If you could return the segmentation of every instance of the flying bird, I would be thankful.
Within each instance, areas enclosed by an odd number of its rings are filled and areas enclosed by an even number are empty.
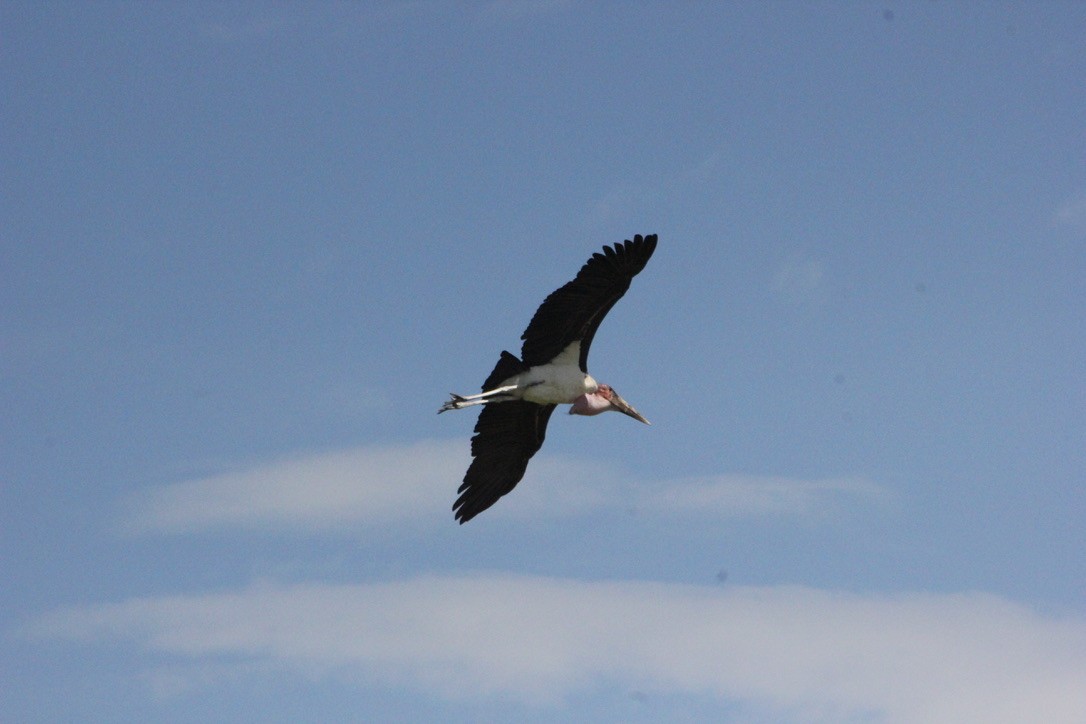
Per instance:
[[[437,413],[483,404],[470,445],[473,461],[467,471],[452,510],[461,525],[481,513],[514,488],[524,475],[529,461],[543,444],[547,423],[558,404],[572,404],[569,414],[594,415],[613,409],[646,424],[651,424],[610,386],[596,381],[587,373],[587,357],[592,340],[604,316],[627,291],[633,278],[645,267],[656,247],[658,237],[653,234],[603,248],[585,263],[574,279],[550,294],[539,307],[522,336],[521,358],[503,350],[493,371],[484,382],[480,395],[452,395]]]

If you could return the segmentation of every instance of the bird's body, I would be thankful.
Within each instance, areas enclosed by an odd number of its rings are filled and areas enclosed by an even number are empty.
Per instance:
[[[574,341],[550,363],[535,366],[502,381],[496,389],[503,390],[517,398],[538,404],[557,404],[572,403],[578,398],[588,393],[594,393],[598,387],[596,381],[578,366],[580,342]],[[478,398],[477,404],[486,404],[488,398]]]
[[[460,523],[466,522],[510,491],[522,479],[528,462],[543,443],[547,423],[557,404],[571,404],[570,414],[595,415],[610,410],[620,411],[648,425],[648,421],[606,384],[600,384],[587,373],[587,352],[601,320],[628,288],[633,277],[645,267],[656,246],[657,236],[637,237],[594,254],[582,268],[576,278],[548,296],[533,317],[524,333],[521,359],[503,351],[493,372],[484,383],[481,394],[463,396],[454,393],[438,412],[484,404],[472,440],[473,461],[466,474],[453,508]]]

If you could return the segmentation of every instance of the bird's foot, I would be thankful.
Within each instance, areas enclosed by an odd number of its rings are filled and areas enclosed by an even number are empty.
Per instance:
[[[450,400],[447,401],[442,405],[437,414],[450,410],[461,409],[466,401],[467,401],[465,397],[454,393],[450,393]]]

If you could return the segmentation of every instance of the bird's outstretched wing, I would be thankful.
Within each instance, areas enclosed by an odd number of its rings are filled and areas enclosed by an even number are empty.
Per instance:
[[[632,278],[644,268],[655,250],[658,237],[654,234],[643,237],[639,235],[614,246],[605,246],[602,252],[595,253],[583,266],[574,279],[549,295],[537,310],[521,338],[523,342],[521,358],[527,366],[541,365],[551,361],[572,342],[580,340],[580,368],[587,373],[587,356],[594,335],[600,323],[607,313],[629,288]]]
[[[523,477],[530,459],[542,447],[548,421],[556,406],[537,404],[518,400],[488,405],[482,410],[476,425],[471,447],[473,460],[458,491],[459,495],[453,507],[456,519],[463,524],[492,505],[501,497],[510,492]]]

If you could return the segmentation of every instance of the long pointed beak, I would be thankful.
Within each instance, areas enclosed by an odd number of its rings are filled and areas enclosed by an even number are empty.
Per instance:
[[[610,402],[613,408],[643,423],[650,425],[652,424],[634,408],[630,405],[620,396],[612,390],[612,396]]]

